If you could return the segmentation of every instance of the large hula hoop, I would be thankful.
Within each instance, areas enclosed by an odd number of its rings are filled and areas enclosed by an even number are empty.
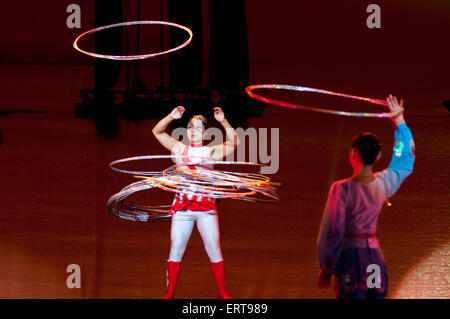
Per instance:
[[[132,21],[130,22],[125,22],[113,24],[92,29],[88,31],[83,33],[76,38],[73,44],[73,47],[80,52],[87,55],[97,58],[101,58],[113,60],[121,60],[123,61],[144,59],[170,53],[181,49],[185,47],[192,41],[193,35],[192,31],[188,27],[178,24],[170,22],[162,21]],[[189,34],[189,38],[183,43],[177,47],[160,52],[148,54],[140,55],[131,55],[127,56],[113,55],[106,55],[90,52],[83,50],[78,47],[78,41],[83,37],[90,34],[103,30],[121,26],[138,25],[139,24],[155,24],[171,26],[176,27],[185,31]]]
[[[258,84],[247,86],[245,90],[249,97],[270,104],[295,109],[338,115],[342,116],[365,117],[386,118],[399,116],[404,111],[392,112],[374,113],[338,111],[330,109],[326,109],[306,106],[264,97],[253,92],[254,90],[261,89],[286,90],[293,91],[300,91],[317,93],[337,96],[347,98],[365,101],[374,104],[386,106],[388,105],[386,101],[382,100],[351,95],[325,90],[299,86],[276,84]]]
[[[125,158],[113,161],[108,165],[111,169],[118,172],[123,173],[134,175],[155,176],[161,176],[164,174],[160,171],[136,171],[130,170],[120,169],[114,166],[120,163],[128,162],[133,161],[155,159],[175,159],[190,158],[194,158],[203,159],[201,165],[208,165],[212,164],[223,165],[243,165],[262,166],[266,166],[265,164],[249,162],[220,161],[207,160],[202,157],[191,156],[185,155],[144,155],[142,156],[137,156]],[[190,165],[199,165],[198,163],[193,163]],[[182,165],[189,165],[189,164],[179,164]]]

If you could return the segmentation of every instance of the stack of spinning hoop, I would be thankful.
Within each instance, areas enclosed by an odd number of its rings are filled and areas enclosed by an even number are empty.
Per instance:
[[[142,179],[125,187],[119,192],[110,197],[107,204],[109,211],[114,215],[124,219],[136,221],[148,221],[171,217],[169,213],[170,205],[158,205],[146,206],[135,204],[128,199],[131,195],[137,192],[154,188],[158,188],[169,192],[180,193],[191,192],[198,196],[218,199],[229,198],[257,202],[273,202],[279,200],[274,185],[267,176],[255,173],[242,173],[218,170],[208,168],[211,164],[228,165],[248,165],[260,167],[265,165],[250,162],[216,161],[202,161],[201,164],[191,163],[176,164],[160,172],[152,171],[132,171],[116,168],[116,164],[132,161],[154,159],[182,159],[193,160],[193,156],[171,155],[149,155],[126,158],[114,161],[110,164],[110,168],[116,171],[133,175]],[[195,165],[195,169],[187,168],[190,164]],[[259,199],[256,195],[262,195]]]

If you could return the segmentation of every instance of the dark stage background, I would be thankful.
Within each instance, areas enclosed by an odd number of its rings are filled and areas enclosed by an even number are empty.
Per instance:
[[[417,158],[414,171],[391,201],[393,206],[383,208],[378,225],[378,234],[389,270],[390,284],[389,298],[450,298],[450,175],[449,171],[450,117],[442,101],[450,99],[450,66],[448,40],[450,35],[450,3],[446,1],[375,1],[381,8],[381,29],[367,29],[366,22],[368,1],[237,1],[217,7],[217,1],[192,1],[191,7],[176,1],[142,1],[138,17],[138,1],[36,1],[22,2],[6,0],[0,4],[0,129],[1,207],[0,236],[0,298],[159,298],[165,291],[165,270],[170,244],[170,223],[144,223],[125,221],[112,216],[106,209],[107,198],[134,180],[107,168],[111,161],[129,156],[167,153],[156,141],[151,131],[160,116],[136,115],[125,103],[119,113],[107,107],[90,114],[84,93],[93,88],[116,91],[138,87],[143,93],[160,88],[189,90],[193,88],[239,92],[249,83],[279,83],[301,85],[382,99],[392,93],[405,100],[406,120],[415,138]],[[333,298],[332,290],[318,290],[315,283],[318,267],[315,241],[327,192],[332,181],[350,176],[351,169],[347,159],[348,146],[356,133],[371,130],[383,140],[383,157],[375,169],[382,170],[389,162],[395,126],[388,120],[349,118],[270,107],[252,113],[245,111],[255,107],[250,101],[242,99],[222,106],[233,126],[280,129],[280,171],[269,177],[283,184],[279,187],[280,203],[260,204],[222,199],[219,206],[222,251],[227,265],[227,285],[233,298]],[[199,36],[191,46],[168,56],[135,62],[97,61],[74,50],[71,45],[77,35],[98,25],[124,21],[126,4],[127,20],[163,20],[178,21],[192,27]],[[176,298],[215,298],[216,294],[207,256],[198,232],[194,231],[185,255]],[[137,28],[128,28],[128,51],[155,52],[183,36],[165,28],[145,26],[140,29],[140,45],[137,49]],[[379,107],[312,95],[286,94],[286,98],[303,104],[356,110],[379,111]],[[94,37],[84,39],[81,45],[91,51],[96,47],[111,52],[124,45],[125,28],[116,32],[110,41],[94,43]],[[81,8],[81,29],[70,29],[66,26],[67,6],[76,2]],[[66,266],[77,263],[81,268],[81,288],[68,289]],[[171,195],[156,191],[141,197],[148,203],[171,203]],[[165,104],[161,114],[181,101],[173,100]],[[161,168],[171,165],[163,161],[154,164]]]

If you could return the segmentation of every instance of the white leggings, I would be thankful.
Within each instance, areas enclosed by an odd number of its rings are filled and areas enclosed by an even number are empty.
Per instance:
[[[220,247],[218,216],[216,211],[200,212],[202,211],[190,211],[188,210],[183,212],[179,211],[172,216],[171,227],[171,247],[169,257],[169,261],[181,262],[183,256],[188,242],[192,232],[195,221],[200,234],[210,261],[215,263],[223,260]]]

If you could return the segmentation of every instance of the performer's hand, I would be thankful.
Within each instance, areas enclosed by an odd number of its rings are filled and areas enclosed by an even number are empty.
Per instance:
[[[394,112],[403,111],[404,109],[403,104],[403,100],[401,100],[399,104],[396,97],[391,95],[390,94],[387,98],[388,105],[390,112]],[[392,120],[397,127],[401,124],[405,123],[404,117],[402,112],[401,114],[395,117],[391,117],[390,120]]]
[[[223,122],[225,120],[225,116],[224,113],[220,107],[215,107],[214,110],[214,115],[215,119],[219,122]]]
[[[170,114],[172,118],[176,120],[181,118],[185,110],[186,109],[182,106],[177,106],[179,107],[174,108]]]
[[[324,289],[329,287],[330,285],[332,274],[326,270],[320,269],[317,281],[317,285],[319,289]]]

